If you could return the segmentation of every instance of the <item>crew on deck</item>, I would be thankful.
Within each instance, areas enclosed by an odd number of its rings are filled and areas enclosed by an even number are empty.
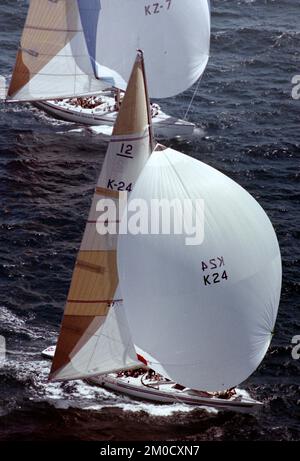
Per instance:
[[[103,102],[100,97],[92,96],[88,97],[81,97],[69,99],[67,102],[72,105],[81,107],[84,109],[93,109],[97,107],[102,104],[103,104],[104,100]]]

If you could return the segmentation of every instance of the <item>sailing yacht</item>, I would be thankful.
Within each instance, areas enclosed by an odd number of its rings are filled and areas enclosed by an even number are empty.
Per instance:
[[[101,135],[103,140],[109,140],[119,111],[119,106],[116,102],[117,96],[117,91],[111,90],[107,90],[94,97],[63,99],[59,100],[39,101],[35,102],[34,106],[56,119],[75,123],[88,126],[92,132]],[[179,119],[166,114],[157,103],[151,104],[151,114],[155,138],[164,139],[181,138],[188,139],[192,137],[195,132],[196,125],[186,120]],[[205,133],[199,127],[196,132]],[[92,104],[88,103],[92,100]]]
[[[97,132],[110,135],[119,110],[114,101],[114,92],[125,91],[135,57],[136,49],[143,49],[147,56],[147,72],[149,84],[149,94],[151,98],[165,98],[174,96],[191,87],[202,75],[208,62],[210,38],[210,17],[209,2],[205,0],[162,0],[152,5],[145,0],[62,0],[50,2],[49,0],[31,0],[22,36],[15,67],[7,96],[7,101],[14,102],[28,101],[56,118],[87,125],[99,125]],[[195,127],[193,123],[167,115],[156,104],[152,112],[153,126],[157,137],[192,136]],[[85,98],[91,96],[97,97],[99,104],[90,108],[74,102],[74,98]]]
[[[163,1],[160,13],[138,0],[96,0],[90,3],[91,9],[83,7],[84,3],[73,0],[57,1],[31,0],[30,20],[25,27],[8,95],[11,100],[36,100],[91,95],[110,86],[126,90],[113,130],[102,170],[96,186],[88,219],[74,269],[57,346],[44,354],[54,355],[49,380],[87,379],[111,389],[137,397],[162,402],[177,402],[240,410],[251,410],[261,404],[240,390],[225,391],[241,384],[258,367],[266,353],[273,334],[280,296],[281,280],[281,257],[276,236],[268,217],[256,201],[243,189],[220,172],[175,150],[155,145],[149,97],[165,97],[177,94],[193,84],[204,71],[208,58],[208,30],[209,7],[207,0]],[[121,192],[129,192],[129,204],[138,197],[148,203],[153,199],[203,199],[205,204],[203,241],[195,247],[184,245],[184,235],[118,235],[118,228],[122,223]],[[95,27],[86,27],[85,19],[93,15],[96,7],[103,21],[100,27],[103,39],[100,55],[94,46]],[[118,26],[118,46],[106,47],[113,18]],[[132,71],[127,71],[132,54],[137,47],[137,41],[142,44],[147,57],[145,64],[142,52],[138,52]],[[103,218],[103,205],[108,201],[113,202],[120,218],[108,211]],[[199,30],[199,18],[207,19]],[[128,377],[127,370],[139,369]],[[78,22],[80,5],[83,18]]]
[[[234,389],[256,369],[266,352],[272,337],[280,295],[281,269],[279,248],[274,231],[265,213],[253,198],[237,184],[216,170],[171,149],[155,144],[152,128],[143,57],[141,51],[137,57],[97,185],[85,231],[75,266],[57,346],[44,351],[44,355],[53,358],[50,380],[88,379],[92,383],[138,398],[164,403],[182,402],[187,404],[250,412],[262,405],[240,389]],[[119,206],[120,192],[126,190],[130,193],[129,203],[137,197],[149,202],[153,198],[179,199],[196,196],[204,197],[209,207],[206,215],[208,234],[196,248],[182,245],[182,235],[141,235],[98,233],[96,224],[115,225],[115,216],[109,214],[104,217],[99,208],[99,199],[110,198]],[[242,265],[231,253],[231,246],[239,247],[238,255],[246,260]],[[262,283],[261,274],[267,263],[269,272]]]

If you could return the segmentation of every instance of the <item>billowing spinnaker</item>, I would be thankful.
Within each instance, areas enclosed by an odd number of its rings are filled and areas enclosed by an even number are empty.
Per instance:
[[[114,73],[105,68],[104,80],[95,78],[92,58],[88,51],[93,49],[92,37],[93,31],[87,29],[87,17],[90,10],[83,9],[81,0],[61,0],[57,1],[43,0],[31,0],[24,28],[13,74],[7,97],[10,100],[34,100],[76,96],[82,94],[94,94],[110,86],[113,79]],[[94,1],[95,15],[99,12],[99,8]],[[90,40],[87,47],[86,39]],[[78,12],[81,5],[81,14]],[[83,29],[82,20],[85,24]]]
[[[104,205],[114,202],[118,210],[120,191],[130,191],[147,160],[151,152],[151,140],[149,124],[148,99],[146,92],[142,57],[138,55],[118,116],[95,192],[89,216],[74,269],[63,320],[49,379],[65,380],[85,377],[129,367],[139,364],[131,339],[123,309],[121,293],[118,289],[118,278],[116,260],[117,235],[112,233],[101,235],[97,226],[104,222],[117,228],[118,217],[110,205],[108,215],[103,217]]]
[[[136,49],[142,49],[144,53],[149,93],[150,97],[161,98],[173,96],[182,92],[191,86],[203,73],[208,61],[210,41],[210,14],[208,0],[160,0],[156,2],[150,2],[146,0],[101,0],[101,14],[99,18],[97,56],[98,63],[116,71],[126,82],[129,77]]]
[[[205,164],[170,149],[159,152],[154,152],[141,174],[129,201],[129,205],[135,198],[144,199],[150,207],[151,199],[204,199],[204,241],[199,245],[187,247],[184,235],[120,235],[118,245],[118,272],[128,322],[136,349],[149,361],[149,366],[183,385],[193,388],[213,391],[226,389],[237,385],[246,379],[260,364],[270,344],[279,304],[281,284],[281,257],[276,235],[266,214],[257,202],[243,188],[221,173]]]

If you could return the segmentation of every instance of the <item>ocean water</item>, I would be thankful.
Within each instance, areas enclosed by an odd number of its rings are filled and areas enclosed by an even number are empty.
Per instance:
[[[97,136],[71,124],[55,121],[29,105],[0,105],[0,334],[6,338],[7,356],[0,369],[0,440],[253,440],[295,440],[300,438],[299,406],[300,362],[292,358],[292,336],[300,335],[299,264],[300,193],[299,186],[300,101],[291,99],[292,77],[300,72],[300,35],[299,26],[300,4],[294,0],[212,0],[212,30],[211,57],[188,118],[205,130],[205,137],[195,136],[190,142],[169,140],[168,144],[215,167],[239,183],[255,197],[268,213],[277,232],[283,259],[283,289],[276,330],[269,352],[260,367],[243,385],[253,396],[265,403],[258,415],[243,415],[177,405],[157,405],[140,402],[79,382],[47,384],[49,362],[41,358],[40,351],[56,340],[76,254],[82,235],[94,185],[104,158],[106,146]],[[18,43],[29,2],[19,0],[0,0],[0,74],[8,78],[11,73]],[[160,102],[163,109],[174,116],[183,117],[195,88],[174,98]]]

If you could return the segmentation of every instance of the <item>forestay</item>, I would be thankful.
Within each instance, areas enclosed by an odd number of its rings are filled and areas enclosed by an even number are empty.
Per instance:
[[[204,238],[201,244],[194,246],[186,245],[186,235],[150,235],[120,235],[118,245],[118,268],[125,309],[133,340],[138,352],[146,358],[150,367],[184,386],[211,391],[218,391],[238,385],[256,369],[264,357],[271,340],[279,304],[281,284],[281,257],[276,235],[266,214],[254,198],[236,183],[216,170],[201,162],[170,149],[153,153],[141,174],[129,201],[129,205],[136,199],[144,199],[149,208],[152,199],[204,199]],[[171,218],[171,223],[180,215],[179,204]]]

